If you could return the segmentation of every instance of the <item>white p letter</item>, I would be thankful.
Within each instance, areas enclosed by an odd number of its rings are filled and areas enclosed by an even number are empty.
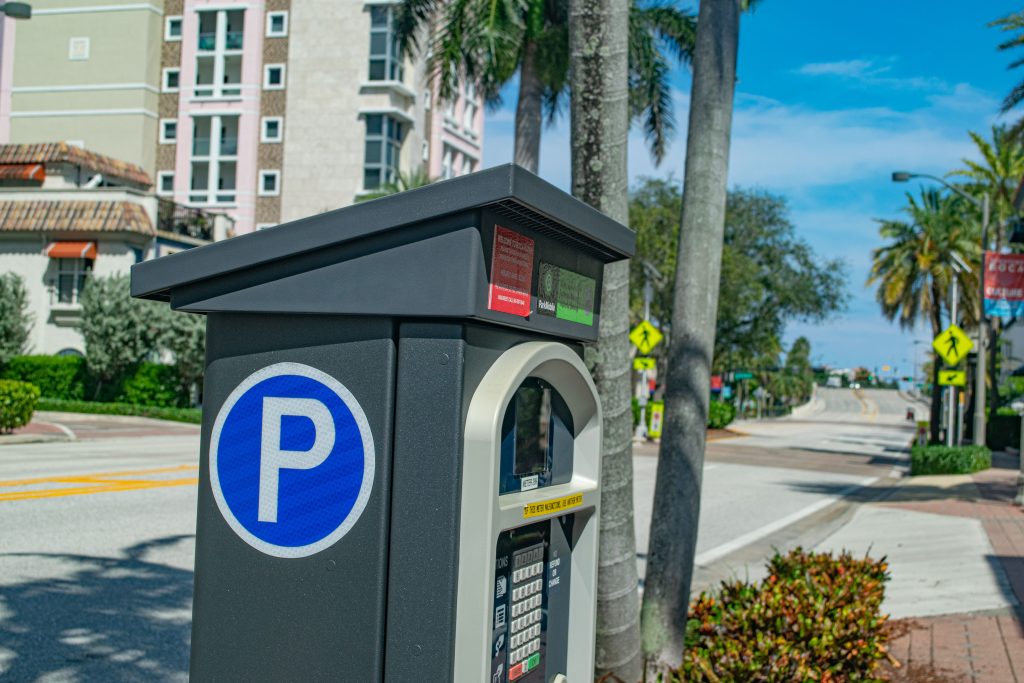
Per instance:
[[[278,514],[279,476],[280,469],[312,469],[323,463],[332,451],[335,443],[335,427],[333,418],[327,407],[317,399],[267,397],[263,399],[258,509],[258,521],[276,523]],[[312,420],[315,432],[314,444],[306,451],[286,450],[281,448],[281,421],[284,416],[300,416]]]

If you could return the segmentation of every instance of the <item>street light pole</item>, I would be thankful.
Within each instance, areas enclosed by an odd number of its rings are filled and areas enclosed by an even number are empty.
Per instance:
[[[948,448],[954,446],[954,433],[955,429],[957,408],[956,403],[956,386],[951,384],[947,389],[947,416],[946,444]],[[952,299],[950,311],[951,311],[951,324],[955,326],[957,322],[958,296],[958,279],[955,273],[952,282],[951,291]]]
[[[979,275],[979,304],[978,319],[979,341],[976,360],[975,387],[975,408],[973,417],[974,443],[978,445],[985,445],[986,433],[986,367],[987,323],[984,310],[984,289],[985,255],[988,244],[988,226],[990,218],[990,193],[984,193],[981,201],[937,176],[926,174],[920,174],[903,171],[894,171],[892,175],[892,182],[906,182],[913,178],[925,178],[934,180],[982,210],[981,261],[981,269]]]

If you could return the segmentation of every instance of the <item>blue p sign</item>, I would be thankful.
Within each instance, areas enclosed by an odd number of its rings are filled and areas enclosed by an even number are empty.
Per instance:
[[[232,392],[219,411],[211,438],[209,463],[213,494],[224,519],[245,542],[268,555],[286,558],[305,557],[331,546],[351,529],[366,506],[372,489],[375,463],[374,443],[365,414],[353,395],[336,379],[314,368],[299,363],[278,363],[251,374]]]

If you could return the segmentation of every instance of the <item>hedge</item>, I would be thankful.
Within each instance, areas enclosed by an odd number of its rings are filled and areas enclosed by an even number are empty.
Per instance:
[[[732,422],[736,414],[736,409],[732,404],[720,401],[711,401],[709,405],[708,427],[714,429],[723,429]]]
[[[191,423],[197,424],[201,422],[201,409],[195,408],[184,408],[160,407],[111,402],[72,401],[56,399],[44,398],[39,401],[38,410],[99,414],[137,416]]]
[[[35,410],[40,394],[39,389],[32,384],[26,382],[11,380],[0,380],[0,433],[6,433],[29,423]]]
[[[911,475],[948,474],[968,474],[987,469],[991,467],[991,451],[985,446],[971,446],[949,447],[941,445],[931,445],[925,446],[915,445],[911,451]]]
[[[806,553],[800,547],[785,555],[776,554],[768,563],[769,575],[762,583],[724,582],[715,595],[703,593],[691,604],[683,663],[677,679],[690,682],[761,681],[768,683],[798,681],[880,681],[879,664],[888,657],[886,615],[881,613],[885,581],[889,580],[885,560],[855,559],[848,552],[836,557],[829,553]]]
[[[31,383],[36,386],[44,397],[79,400],[85,398],[86,374],[85,359],[77,356],[30,355],[13,357],[8,362],[0,375],[4,379],[17,380]]]

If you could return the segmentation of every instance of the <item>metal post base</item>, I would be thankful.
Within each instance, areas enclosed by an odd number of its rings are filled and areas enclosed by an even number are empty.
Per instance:
[[[1024,507],[1024,472],[1022,472],[1018,475],[1017,486],[1017,492],[1013,502],[1019,506]],[[1023,453],[1021,457],[1024,457]]]

